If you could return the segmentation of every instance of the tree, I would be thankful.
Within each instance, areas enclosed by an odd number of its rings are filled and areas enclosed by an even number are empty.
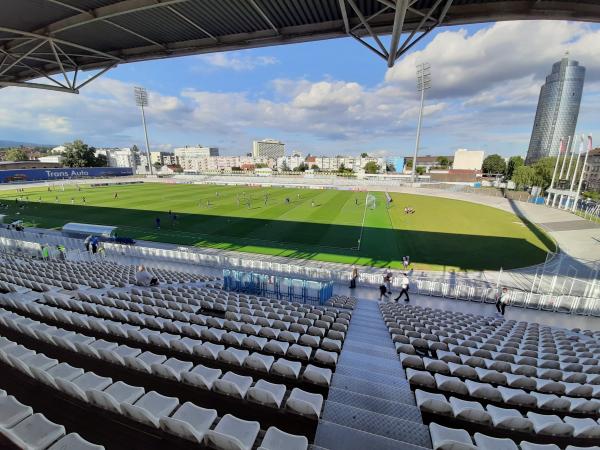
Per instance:
[[[381,167],[374,161],[370,161],[366,163],[364,167],[365,173],[370,174],[375,174],[379,172]]]
[[[280,167],[282,172],[287,172],[291,171],[291,170],[287,163],[285,159],[284,159],[281,164]]]
[[[300,163],[298,166],[293,169],[293,171],[298,172],[304,172],[308,169],[308,165],[305,163]]]
[[[90,147],[81,140],[75,140],[74,142],[65,144],[65,148],[63,164],[68,167],[94,167],[96,164],[95,147]]]
[[[389,161],[386,165],[386,172],[396,172],[396,169],[394,164],[390,162]]]
[[[552,157],[546,157],[538,160],[531,166],[535,171],[537,178],[535,181],[535,185],[542,187],[544,189],[548,188],[550,185],[556,161],[556,159]]]
[[[178,164],[176,164],[174,165],[167,166],[176,173],[181,173],[183,172],[183,168]]]
[[[439,166],[443,168],[447,168],[450,164],[450,162],[448,158],[444,156],[441,156],[437,157],[436,161]]]
[[[139,153],[139,147],[138,149],[137,145],[134,144],[131,149],[133,151],[131,152],[138,153]]]
[[[361,153],[361,158],[367,158],[368,156],[369,155],[365,152]]]
[[[107,167],[108,165],[108,161],[106,155],[102,154],[100,154],[96,157],[96,161],[95,166],[98,167]]]
[[[510,157],[507,166],[506,170],[506,174],[505,174],[507,179],[512,179],[513,174],[517,168],[522,166],[524,165],[524,161],[522,157],[520,156],[512,156],[514,157]]]
[[[320,169],[318,165],[316,164],[312,164],[311,169],[315,171],[319,171]]]
[[[521,188],[534,185],[536,177],[536,173],[534,168],[530,166],[526,166],[522,165],[515,168],[514,172],[512,175],[511,179],[515,184],[517,188]]]
[[[482,168],[484,173],[489,174],[504,174],[506,170],[506,163],[504,159],[500,155],[496,154],[493,154],[486,157],[483,162]]]
[[[412,158],[408,158],[410,159],[407,159],[405,165],[406,169],[412,169],[413,163],[413,162]]]
[[[256,169],[263,168],[268,168],[268,164],[264,163],[257,163],[255,166]]]
[[[12,148],[14,149],[9,149],[5,154],[4,159],[7,161],[25,161],[29,160],[29,158],[27,154],[23,149],[17,148]]]
[[[156,170],[160,170],[161,169],[163,165],[160,161],[157,161],[153,163],[153,167],[154,166]]]
[[[341,163],[338,169],[338,173],[344,174],[345,173],[352,173],[353,171],[352,169],[348,168],[346,168],[344,163]]]
[[[425,167],[421,166],[417,166],[416,168],[416,172],[418,175],[422,175],[426,173],[426,171]]]

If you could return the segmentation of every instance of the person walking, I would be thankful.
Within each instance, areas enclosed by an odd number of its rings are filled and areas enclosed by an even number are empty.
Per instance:
[[[350,289],[352,289],[356,288],[356,283],[358,276],[358,271],[356,267],[354,266],[353,266],[351,274],[350,287]]]
[[[508,290],[506,287],[502,289],[502,293],[497,297],[497,301],[495,305],[498,312],[504,316],[506,307],[509,302],[509,297]]]
[[[410,263],[410,260],[409,256],[403,256],[402,258],[403,268],[406,270],[408,267]]]
[[[387,295],[391,297],[392,293],[392,285],[393,275],[389,268],[384,278],[384,283],[386,287],[387,293]]]
[[[387,288],[386,288],[385,284],[381,284],[379,287],[380,294],[379,301],[382,301],[383,297],[387,297],[386,292],[387,292]]]
[[[399,294],[394,300],[397,302],[403,294],[407,297],[403,300],[407,302],[409,302],[410,301],[408,292],[409,288],[409,281],[408,277],[406,273],[401,274],[403,275],[401,281],[401,290]]]
[[[159,217],[156,217],[155,220],[156,229],[159,229],[160,231],[160,224],[161,222]]]

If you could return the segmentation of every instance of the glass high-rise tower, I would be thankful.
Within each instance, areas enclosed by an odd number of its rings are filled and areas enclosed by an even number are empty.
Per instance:
[[[528,164],[547,156],[556,156],[559,151],[561,137],[565,139],[565,145],[568,136],[574,136],[580,107],[585,74],[585,67],[579,65],[577,61],[572,60],[565,56],[562,60],[553,64],[551,73],[546,78],[545,84],[541,87],[535,120],[526,159]]]

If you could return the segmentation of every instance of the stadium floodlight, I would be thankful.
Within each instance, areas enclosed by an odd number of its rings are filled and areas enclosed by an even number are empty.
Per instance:
[[[420,138],[424,103],[424,97],[425,91],[431,88],[431,68],[429,63],[422,63],[417,65],[417,90],[421,95],[416,141],[413,159],[412,175],[411,178],[414,183],[417,180],[416,163],[420,142]]]
[[[138,106],[141,108],[143,125],[144,129],[146,146],[147,154],[147,160],[150,174],[153,174],[152,166],[151,162],[149,142],[145,117],[144,107],[149,105],[149,99],[147,91],[145,88],[136,86],[134,89],[134,94],[137,107]]]

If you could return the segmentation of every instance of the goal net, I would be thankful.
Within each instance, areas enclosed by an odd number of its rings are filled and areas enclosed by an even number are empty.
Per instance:
[[[366,207],[370,209],[375,209],[377,205],[376,202],[376,198],[374,195],[370,194],[369,193],[366,197]]]

